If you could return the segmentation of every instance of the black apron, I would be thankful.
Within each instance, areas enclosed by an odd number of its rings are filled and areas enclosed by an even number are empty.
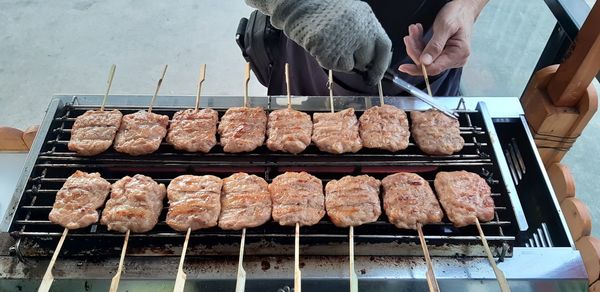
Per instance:
[[[401,78],[421,88],[425,87],[423,78],[419,76],[414,77],[396,70],[402,64],[413,63],[407,54],[403,39],[408,33],[408,25],[416,23],[422,23],[425,33],[425,39],[430,40],[432,32],[431,27],[437,13],[448,2],[444,0],[413,0],[393,1],[371,0],[366,2],[370,5],[392,42],[393,53],[391,66]],[[268,95],[287,95],[284,74],[284,64],[289,62],[290,70],[290,90],[292,95],[321,96],[329,95],[327,84],[328,74],[309,53],[293,41],[281,33],[280,48],[282,55],[278,64],[274,64],[268,87]],[[368,87],[360,75],[352,73],[334,72],[334,95],[341,96],[353,96],[378,95],[377,86]],[[447,70],[436,76],[429,76],[433,96],[458,96],[462,68]],[[389,82],[385,79],[382,83],[383,91],[386,96],[406,95],[406,93]]]

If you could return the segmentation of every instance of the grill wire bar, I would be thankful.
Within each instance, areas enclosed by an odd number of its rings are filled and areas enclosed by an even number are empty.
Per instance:
[[[94,157],[79,157],[66,148],[75,118],[95,106],[68,104],[57,112],[37,159],[10,228],[11,234],[19,240],[18,254],[26,256],[49,256],[63,228],[48,221],[48,216],[57,192],[68,177],[76,170],[99,173],[111,183],[126,175],[145,174],[166,185],[176,176],[184,174],[211,174],[222,177],[241,171],[263,176],[268,182],[274,177],[286,171],[306,171],[322,179],[324,183],[348,175],[369,174],[379,179],[399,171],[417,172],[432,184],[435,174],[440,171],[466,170],[480,174],[490,184],[496,206],[494,220],[481,224],[492,249],[511,257],[511,248],[515,245],[518,228],[512,206],[502,179],[481,111],[458,110],[461,134],[466,142],[463,150],[455,155],[435,157],[423,154],[411,139],[408,149],[395,153],[364,149],[355,154],[333,155],[319,152],[314,145],[310,145],[305,152],[297,155],[270,152],[264,146],[249,154],[227,154],[218,145],[208,154],[182,153],[163,143],[156,153],[140,157],[127,156],[110,149],[105,153]],[[378,251],[366,245],[386,245],[381,253],[403,255],[414,252],[405,250],[400,246],[411,245],[418,247],[417,231],[396,229],[383,214],[376,222],[355,228],[356,255],[379,255]],[[478,249],[479,243],[478,233],[474,226],[454,228],[445,217],[444,222],[424,226],[425,238],[431,246],[431,255],[484,256],[483,251]],[[107,231],[105,226],[95,224],[90,227],[73,231],[65,243],[64,252],[69,256],[118,255],[118,251],[109,248],[122,242],[123,234]],[[156,227],[148,233],[131,235],[132,255],[164,256],[180,245],[185,235],[169,228],[164,221],[168,204],[165,200],[163,212]],[[293,253],[293,228],[283,227],[274,222],[269,222],[263,226],[247,230],[248,254],[264,254],[259,248],[269,248],[274,255]],[[337,228],[325,217],[318,225],[303,228],[302,242],[314,247],[302,252],[306,255],[328,254],[337,245],[346,245],[347,236],[345,229]],[[211,228],[191,233],[190,255],[194,254],[193,244],[209,250],[208,254],[229,254],[239,240],[240,233]],[[172,117],[179,107],[155,106],[154,112]],[[118,106],[125,115],[145,108],[134,106]],[[226,109],[216,109],[221,116]],[[224,245],[233,247],[216,250]],[[107,105],[106,110],[114,109]],[[257,249],[251,249],[254,243]],[[363,111],[356,111],[359,116]]]

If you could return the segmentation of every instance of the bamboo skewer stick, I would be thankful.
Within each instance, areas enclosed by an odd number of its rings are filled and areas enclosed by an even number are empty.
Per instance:
[[[290,83],[289,78],[289,65],[287,62],[285,65],[285,76],[287,93],[287,97],[288,109],[292,109],[291,102]]]
[[[421,223],[417,223],[417,229],[421,245],[427,265],[427,269],[426,276],[430,292],[440,292],[439,286],[437,282],[433,268],[433,266],[427,246],[424,236]]]
[[[334,113],[335,111],[334,107],[333,94],[333,81],[332,70],[329,70],[328,77],[328,86],[330,97],[330,104],[331,112]]]
[[[350,292],[358,292],[358,282],[357,275],[354,268],[354,230],[353,226],[350,226],[349,231],[349,260],[350,282]]]
[[[52,272],[53,267],[62,248],[62,246],[67,236],[69,229],[65,228],[61,237],[54,252],[50,262],[45,273],[41,283],[38,289],[38,292],[44,292],[49,291],[54,279]]]
[[[200,102],[200,100],[202,85],[205,79],[206,64],[202,64],[201,67],[200,71],[200,75],[197,88],[197,92],[195,102],[195,111],[198,111]]]
[[[299,245],[300,231],[300,227],[299,223],[296,223],[295,228],[295,244],[294,265],[294,291],[297,292],[301,292],[301,273],[299,259]]]
[[[185,283],[187,276],[183,270],[183,266],[189,241],[191,232],[191,228],[188,228],[187,231],[184,243],[182,248],[182,252],[178,268],[178,272],[176,278],[174,289],[173,291],[176,292],[183,292],[184,290]]]
[[[490,264],[493,269],[502,292],[507,292],[511,291],[506,278],[504,274],[497,266],[488,244],[487,240],[484,234],[482,229],[478,218],[475,218],[475,222],[482,242],[487,255],[488,260]]]
[[[248,85],[250,77],[250,64],[248,63],[246,63],[245,70],[244,90],[244,102],[243,107],[248,107]]]
[[[298,222],[295,225],[295,236],[294,259],[294,292],[301,292],[301,274],[299,258],[299,246],[300,230],[300,226]],[[287,92],[287,101],[288,109],[292,109],[291,102],[290,86],[289,75],[289,66],[286,62],[285,67],[285,77]]]
[[[382,85],[381,80],[378,84],[378,88],[380,100],[380,106],[383,106],[385,104],[384,99],[383,91],[382,89]]]
[[[428,76],[425,66],[422,63],[421,65],[422,71],[426,85],[427,90],[429,95],[432,96],[432,93]]]
[[[123,268],[123,264],[127,248],[129,238],[130,234],[130,230],[127,230],[125,237],[124,242],[121,253],[118,268],[116,274],[112,279],[110,287],[109,292],[117,292]]]
[[[245,227],[242,231],[242,235],[240,245],[238,268],[236,286],[235,292],[244,292],[245,288],[246,277],[246,273],[243,267],[243,262],[244,250],[246,233],[246,229]]]
[[[111,88],[116,68],[116,64],[112,64],[110,69],[109,76],[108,78],[106,91],[100,108],[100,111],[104,111],[106,101],[108,97],[109,92]]]
[[[148,112],[151,113],[152,111],[153,106],[158,93],[163,81],[168,65],[165,65],[160,78],[157,83],[157,85],[153,96],[150,103]]]
[[[245,288],[246,276],[246,272],[243,267],[243,261],[245,242],[246,232],[246,228],[243,228],[242,233],[240,245],[238,268],[236,286],[235,292],[244,292]],[[247,108],[248,94],[248,84],[250,77],[250,64],[246,62],[245,70],[244,93],[244,102],[243,106]]]

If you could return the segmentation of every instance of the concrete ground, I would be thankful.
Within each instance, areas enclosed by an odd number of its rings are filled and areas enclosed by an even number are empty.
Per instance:
[[[0,0],[0,125],[22,128],[39,123],[51,96],[57,93],[102,93],[110,64],[118,64],[112,94],[151,94],[164,63],[168,63],[169,67],[161,94],[194,94],[199,63],[207,63],[207,78],[202,91],[207,95],[238,95],[242,94],[243,60],[234,40],[234,35],[239,19],[253,11],[241,1],[182,0],[178,1],[108,0],[45,1],[37,0]],[[473,37],[473,53],[465,71],[462,85],[466,96],[520,96],[554,25],[555,21],[543,1],[502,0],[490,2],[478,20]],[[597,115],[564,161],[571,167],[577,183],[577,196],[587,203],[595,220],[593,234],[600,235],[600,200],[593,200],[600,187],[598,171],[600,147],[596,141],[600,131],[600,119]],[[265,95],[265,89],[256,81],[250,81],[250,95]]]

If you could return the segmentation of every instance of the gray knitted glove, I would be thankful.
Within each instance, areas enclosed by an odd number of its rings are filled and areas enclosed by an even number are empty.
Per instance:
[[[280,29],[291,39],[308,51],[319,63],[323,67],[331,70],[348,72],[354,69],[366,73],[366,80],[372,85],[380,81],[391,60],[391,42],[389,38],[367,3],[356,0],[246,0],[247,4],[270,16],[272,25]]]

